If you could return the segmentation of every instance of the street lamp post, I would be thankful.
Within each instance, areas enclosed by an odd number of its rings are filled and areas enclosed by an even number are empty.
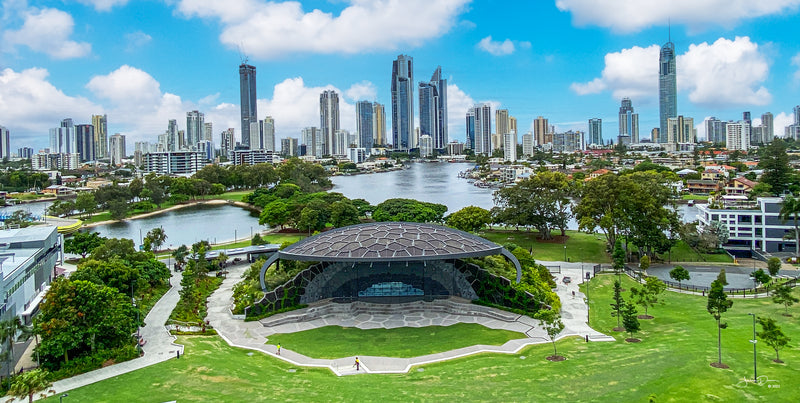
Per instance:
[[[757,342],[756,335],[756,315],[753,313],[749,313],[747,314],[753,317],[753,339],[749,341],[753,344],[754,362],[754,381],[758,380],[757,379],[757,360],[756,346]]]
[[[68,393],[65,393],[60,396],[59,397],[59,402],[62,403],[64,397],[68,397]]]
[[[565,242],[564,249],[564,260],[566,263],[567,259],[567,246]]]

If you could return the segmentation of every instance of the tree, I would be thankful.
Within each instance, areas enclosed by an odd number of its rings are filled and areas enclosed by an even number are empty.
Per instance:
[[[64,251],[68,253],[80,254],[83,259],[96,248],[102,245],[108,239],[101,236],[95,232],[77,232],[64,240]]]
[[[784,363],[779,357],[779,350],[785,347],[791,339],[784,334],[774,319],[767,317],[758,317],[757,320],[763,330],[757,333],[757,337],[763,341],[776,352],[776,358],[772,361],[779,363]]]
[[[580,199],[574,208],[575,217],[579,224],[579,229],[590,233],[599,227],[606,237],[608,247],[612,248],[616,243],[617,237],[622,226],[622,209],[621,205],[624,201],[621,193],[624,185],[623,180],[616,174],[608,173],[588,181],[582,191]]]
[[[625,266],[625,253],[622,247],[621,241],[617,238],[612,255],[612,264],[615,274],[621,275],[624,270]]]
[[[468,206],[447,216],[445,221],[448,226],[467,232],[476,232],[478,231],[491,222],[491,214],[488,210],[474,206]]]
[[[649,319],[653,317],[648,315],[648,308],[655,305],[659,302],[660,295],[666,290],[666,286],[664,282],[655,277],[647,277],[645,285],[641,289],[634,287],[631,290],[631,299],[635,301],[639,305],[643,306],[645,310],[645,314],[643,319]]]
[[[178,268],[181,268],[185,262],[186,257],[189,255],[189,248],[185,245],[180,245],[172,254],[173,258],[174,258]]]
[[[784,198],[779,216],[784,221],[789,219],[793,219],[794,231],[796,246],[795,256],[800,256],[800,223],[798,220],[800,217],[800,200],[789,195]]]
[[[614,288],[613,303],[609,305],[611,305],[612,311],[612,317],[617,317],[617,327],[613,330],[617,331],[622,329],[620,321],[621,317],[621,313],[624,305],[624,300],[621,293],[621,285],[619,280],[615,280],[614,284]]]
[[[148,231],[144,239],[144,244],[151,246],[153,251],[158,251],[165,242],[167,238],[165,231],[160,227],[154,228]],[[149,251],[152,250],[147,247],[144,248]]]
[[[772,143],[765,148],[765,152],[761,157],[758,165],[763,171],[760,182],[769,185],[772,191],[776,195],[781,195],[787,190],[792,181],[792,170],[789,164],[789,157],[786,151],[786,144],[782,139],[776,138]]]
[[[496,207],[492,209],[495,222],[516,226],[530,226],[536,228],[542,239],[551,239],[551,229],[561,229],[561,236],[565,235],[567,224],[572,215],[570,196],[574,193],[570,182],[563,173],[546,171],[531,176],[510,187],[502,188],[494,193],[494,199]]]
[[[0,321],[0,341],[2,341],[3,347],[3,352],[2,357],[6,364],[7,372],[6,376],[10,376],[14,364],[13,361],[14,356],[13,353],[13,345],[17,337],[17,333],[23,330],[24,326],[18,316],[14,316],[6,320]]]
[[[107,261],[89,260],[81,263],[78,268],[70,277],[71,280],[81,280],[107,286],[115,289],[121,293],[126,294],[133,293],[135,286],[144,287],[145,285],[138,282],[140,275],[139,270],[117,258]]]
[[[373,220],[381,222],[394,221],[429,223],[441,223],[447,209],[446,205],[418,201],[410,199],[396,198],[389,199],[377,205],[372,214]]]
[[[630,337],[627,341],[637,341],[634,338],[634,334],[640,330],[640,323],[637,317],[637,311],[635,305],[629,301],[624,303],[621,313],[622,317],[622,321],[625,331],[629,333]]]
[[[639,267],[643,274],[644,275],[646,275],[651,263],[650,257],[646,255],[644,255],[640,260],[640,262]]]
[[[128,210],[128,205],[127,201],[119,200],[113,200],[108,203],[108,210],[111,216],[111,219],[118,221],[123,219],[127,216]]]
[[[28,397],[29,403],[33,403],[33,396],[37,393],[46,390],[52,386],[52,384],[48,379],[48,375],[47,371],[38,368],[23,373],[13,378],[8,393],[10,395],[20,399]]]
[[[725,278],[725,273],[722,269],[717,279],[712,282],[708,293],[707,310],[716,321],[718,330],[718,362],[711,365],[720,368],[727,368],[727,365],[724,365],[721,360],[721,330],[727,328],[727,324],[721,321],[722,315],[733,305],[733,301],[728,299],[724,291],[724,285],[728,283]]]
[[[257,233],[252,237],[251,241],[251,245],[262,245],[267,243],[261,236],[259,233]]]
[[[264,206],[259,217],[259,224],[264,225],[268,225],[272,227],[280,226],[282,228],[290,221],[292,212],[290,211],[288,202],[281,199],[277,199]]]
[[[82,192],[78,194],[75,203],[75,208],[83,213],[85,217],[91,216],[97,208],[97,203],[94,196],[91,192]]]
[[[792,288],[786,284],[782,284],[775,287],[772,292],[773,298],[773,302],[777,304],[783,304],[785,307],[785,311],[784,316],[791,316],[789,313],[788,308],[794,304],[800,301],[800,300],[792,294]]]
[[[562,321],[559,313],[555,311],[547,309],[539,310],[535,315],[534,318],[539,320],[540,324],[544,329],[553,345],[554,351],[554,355],[547,358],[554,361],[564,359],[557,354],[555,339],[559,333],[563,330],[565,326]]]
[[[141,193],[144,188],[144,184],[141,178],[135,178],[129,182],[128,188],[133,198],[137,198],[140,197]]]
[[[760,284],[764,285],[768,287],[768,283],[772,280],[771,279],[770,275],[766,273],[763,269],[759,269],[750,273],[751,277]]]
[[[337,228],[361,223],[359,218],[360,216],[358,209],[349,201],[345,200],[341,200],[333,203],[330,208],[330,219],[333,226]]]
[[[687,280],[691,279],[689,271],[680,265],[676,265],[669,273],[671,278],[679,283],[679,290],[681,287],[681,283],[683,280]]]
[[[774,277],[777,276],[780,269],[782,265],[780,259],[776,257],[770,257],[767,262],[769,275]]]

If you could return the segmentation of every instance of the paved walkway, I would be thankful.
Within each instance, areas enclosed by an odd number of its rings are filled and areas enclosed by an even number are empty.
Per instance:
[[[527,345],[549,343],[544,331],[538,325],[538,321],[522,315],[516,315],[517,319],[511,322],[483,317],[432,313],[428,315],[416,314],[400,317],[396,315],[365,315],[361,317],[345,318],[332,315],[306,322],[266,327],[259,321],[245,322],[232,316],[229,311],[232,294],[232,287],[241,280],[245,267],[230,269],[228,277],[217,291],[208,300],[208,320],[222,338],[232,346],[260,351],[298,366],[327,368],[340,376],[361,373],[406,373],[414,366],[443,361],[485,352],[515,354]],[[359,356],[362,369],[358,373],[354,367],[355,356],[333,359],[316,359],[299,354],[283,347],[279,356],[275,345],[267,344],[269,336],[276,333],[289,333],[327,325],[337,325],[364,328],[408,326],[425,326],[435,321],[447,325],[460,322],[479,323],[488,327],[518,331],[528,336],[508,342],[501,346],[476,345],[441,353],[409,358]],[[587,337],[592,341],[613,341],[614,338],[595,331],[586,324],[588,308],[576,284],[559,284],[557,291],[562,301],[562,317],[566,328],[557,338],[572,336]],[[581,278],[581,264],[572,262],[562,269],[562,275],[572,275],[578,282]]]
[[[145,326],[140,329],[141,338],[147,342],[143,347],[144,354],[142,357],[103,368],[55,382],[51,389],[56,391],[54,395],[58,396],[65,392],[100,381],[111,378],[177,357],[178,350],[183,355],[183,346],[174,343],[175,338],[166,329],[165,324],[179,299],[178,289],[180,284],[180,274],[172,272],[171,282],[172,286],[168,291],[155,305],[145,319]]]

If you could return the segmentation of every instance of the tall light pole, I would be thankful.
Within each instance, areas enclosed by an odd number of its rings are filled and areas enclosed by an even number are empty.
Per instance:
[[[753,313],[749,313],[747,314],[753,317],[753,339],[749,341],[753,344],[754,362],[754,381],[758,380],[757,379],[757,363],[756,358],[757,360],[756,349],[757,340],[756,337],[756,315]]]
[[[60,396],[59,397],[59,402],[62,403],[64,397],[68,397],[68,393],[65,393]]]
[[[566,242],[565,240],[564,249],[564,260],[566,263],[567,259],[567,247]]]

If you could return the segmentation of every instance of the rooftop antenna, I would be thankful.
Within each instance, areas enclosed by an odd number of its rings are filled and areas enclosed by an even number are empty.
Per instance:
[[[249,59],[243,49],[243,43],[241,43],[236,47],[238,47],[239,55],[241,62],[242,65],[247,64],[247,63]]]
[[[671,18],[668,17],[668,42],[671,42]]]

